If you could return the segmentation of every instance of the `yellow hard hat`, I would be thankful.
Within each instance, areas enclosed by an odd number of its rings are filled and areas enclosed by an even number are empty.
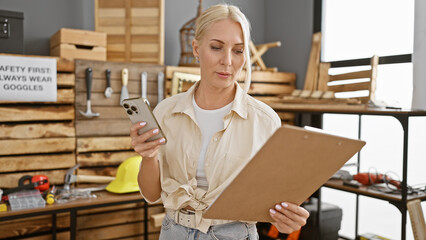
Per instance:
[[[106,188],[107,191],[115,193],[126,193],[135,192],[139,191],[139,188],[137,178],[140,164],[142,160],[142,156],[135,156],[127,159],[120,164],[118,168],[116,176],[114,180],[110,182]]]

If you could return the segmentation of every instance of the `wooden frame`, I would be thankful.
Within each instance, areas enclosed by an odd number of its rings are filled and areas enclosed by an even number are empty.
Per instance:
[[[201,76],[196,74],[185,73],[181,72],[175,72],[173,73],[172,82],[171,95],[174,95],[182,92],[183,83],[185,82],[192,83],[192,84],[195,83],[201,79]]]

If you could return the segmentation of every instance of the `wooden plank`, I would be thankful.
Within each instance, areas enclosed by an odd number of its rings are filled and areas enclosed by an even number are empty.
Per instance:
[[[99,176],[110,176],[115,177],[117,172],[118,166],[111,167],[102,166],[104,167],[90,168],[81,168],[77,170],[77,173],[80,175]],[[90,186],[85,186],[81,184],[79,184],[79,187],[92,187]]]
[[[284,94],[288,93],[289,94],[296,88],[293,86],[278,84],[272,84],[258,83],[254,83],[250,85],[250,90],[247,92],[250,94],[268,94],[273,95]]]
[[[70,73],[58,73],[57,76],[57,85],[60,87],[74,87],[75,85],[75,75]]]
[[[106,47],[94,47],[90,49],[82,48],[78,47],[77,45],[69,44],[60,44],[50,50],[50,54],[54,56],[58,56],[71,59],[84,59],[95,60],[106,61]]]
[[[252,82],[260,82],[281,83],[288,83],[295,84],[296,80],[296,75],[295,73],[281,72],[259,71],[253,71],[252,74]],[[244,74],[244,77],[245,75],[245,70],[242,75]],[[242,80],[243,82],[245,77]]]
[[[131,7],[131,0],[125,0],[125,25],[124,25],[126,29],[125,34],[125,40],[124,42],[127,47],[125,51],[125,58],[126,60],[130,59],[130,54],[131,48],[130,50],[131,38],[131,33],[130,28],[131,30],[132,24],[131,19],[133,15]]]
[[[114,119],[118,119],[130,121],[126,114],[124,108],[120,106],[112,107],[114,106],[97,106],[96,108],[96,112],[100,113],[100,116],[96,118],[99,120],[106,119],[110,119],[110,120]],[[81,120],[88,120],[88,119],[80,114],[77,114],[76,117],[77,122]]]
[[[319,68],[320,57],[321,45],[321,32],[318,32],[313,34],[312,38],[312,42],[309,60],[308,63],[307,68],[304,85],[304,90],[308,90],[312,91],[317,89],[317,85]]]
[[[64,231],[66,232],[60,232],[56,233],[56,239],[67,240],[71,239],[70,238],[70,232],[68,231]],[[48,234],[44,235],[35,237],[25,238],[25,240],[49,240],[53,239],[51,234]]]
[[[13,108],[9,107],[0,107],[0,122],[9,122],[30,121],[34,121],[38,120],[40,121],[69,120],[74,120],[74,116],[75,114],[74,110],[74,106],[35,106],[31,107],[21,106],[14,106]]]
[[[2,221],[0,225],[0,239],[8,238],[17,237],[21,236],[21,239],[26,235],[52,230],[52,215],[43,215],[45,216],[29,217],[14,220]],[[60,229],[66,228],[70,226],[69,221],[69,213],[58,213],[56,221],[57,228]],[[27,239],[51,239],[44,235],[43,236],[31,238],[24,238]],[[66,238],[57,238],[60,239],[68,239]]]
[[[103,8],[99,8],[98,11],[98,17],[101,18],[124,18],[125,16],[125,9],[123,8],[109,8],[105,9]],[[96,29],[96,31],[99,31],[99,29]]]
[[[101,120],[82,120],[76,122],[76,136],[80,137],[99,136],[129,136],[130,132],[130,128],[132,124],[131,121],[127,120],[114,119],[112,120],[105,119]]]
[[[157,0],[132,0],[132,4],[131,6],[135,8],[152,8],[159,7],[159,1]]]
[[[151,17],[147,17],[143,16],[145,17],[132,17],[132,26],[159,26],[160,22],[160,19]]]
[[[0,139],[20,139],[39,138],[62,137],[75,137],[75,129],[73,123],[48,123],[44,124],[36,123],[34,124],[0,124]]]
[[[158,41],[158,36],[152,35],[132,35],[131,38],[131,42],[134,43],[157,43]]]
[[[144,220],[144,208],[137,208],[135,209],[123,210],[88,215],[78,216],[77,219],[77,231],[79,232],[86,229],[96,228],[103,227],[107,227],[113,225],[117,225],[124,224],[130,222],[140,222]]]
[[[98,0],[98,4],[99,8],[124,8],[124,3],[123,1],[111,0]]]
[[[29,139],[7,140],[0,140],[0,155],[23,154],[45,153],[62,152],[71,152],[75,150],[75,138],[44,138],[42,139]]]
[[[107,51],[113,51],[124,52],[126,47],[125,44],[121,43],[116,43],[118,44],[108,44],[107,49]]]
[[[16,173],[0,174],[0,188],[11,188],[16,187],[18,186],[18,182],[21,177],[25,175],[32,175],[30,176],[39,175],[46,175],[49,179],[50,184],[64,184],[64,178],[67,170],[46,170],[44,171],[32,171],[30,172]]]
[[[327,91],[328,89],[329,76],[328,72],[331,65],[330,63],[322,62],[324,63],[320,63],[319,75],[318,84],[317,90],[322,91]]]
[[[356,91],[365,90],[369,90],[371,85],[371,82],[359,82],[361,83],[344,84],[338,85],[328,86],[328,90],[330,91],[337,92],[341,92]]]
[[[63,43],[70,44],[89,46],[93,46],[106,47],[106,33],[84,30],[76,29],[62,28],[54,34],[50,39],[50,47],[51,49]]]
[[[108,45],[111,44],[123,43],[125,39],[125,36],[123,35],[118,35],[108,34],[107,37],[107,41]]]
[[[76,239],[105,239],[120,238],[133,236],[139,234],[144,234],[144,226],[143,222],[135,222],[137,223],[132,223],[120,225],[110,226],[102,228],[85,229],[77,232]]]
[[[329,81],[331,82],[343,80],[357,79],[366,78],[370,78],[371,74],[371,70],[363,70],[365,71],[351,72],[342,74],[334,75],[329,75],[330,79]]]
[[[128,158],[139,155],[133,151],[127,151],[125,152],[112,152],[90,153],[82,153],[77,155],[77,163],[79,163],[81,167],[89,166],[93,166],[114,165],[118,165]]]
[[[146,26],[140,27],[142,26],[138,26],[136,27],[132,27],[130,28],[130,32],[132,35],[135,34],[139,34],[154,35],[158,35],[160,30],[158,26]]]
[[[76,79],[85,79],[85,72],[86,68],[90,66],[93,70],[92,75],[94,79],[105,79],[105,70],[110,68],[111,72],[111,79],[116,79],[121,81],[121,70],[124,68],[128,68],[129,72],[129,81],[135,80],[136,81],[140,81],[142,71],[143,72],[147,72],[148,76],[148,81],[156,81],[158,72],[164,72],[165,67],[161,65],[155,64],[145,64],[126,62],[127,63],[116,62],[92,61],[88,60],[76,60]]]
[[[57,72],[64,72],[73,73],[75,69],[74,61],[70,59],[62,58],[57,58]]]
[[[157,7],[150,8],[146,7],[148,8],[131,8],[131,16],[134,17],[151,17],[158,18],[160,15],[160,9]]]
[[[119,26],[109,26],[107,27],[103,26],[99,26],[99,29],[98,27],[97,31],[102,32],[104,32],[108,34],[119,35],[123,35],[127,32],[126,31],[125,27]]]
[[[369,99],[374,101],[375,100],[375,96],[377,81],[377,74],[379,61],[379,57],[375,55],[374,55],[371,60],[371,73],[370,80],[371,84],[369,94]]]
[[[92,93],[104,93],[105,89],[106,89],[107,85],[106,79],[93,79],[92,84]],[[134,80],[128,81],[128,85],[127,85],[129,93],[141,94],[141,81],[139,78],[138,80]],[[147,93],[156,95],[158,91],[158,85],[156,81],[152,80],[147,82]],[[85,80],[83,79],[78,79],[77,78],[75,92],[76,90],[77,94],[82,93],[86,94],[86,89]],[[113,92],[117,93],[121,92],[122,85],[122,81],[121,80],[111,79],[111,87],[113,90]]]
[[[291,113],[285,112],[277,111],[278,116],[279,114],[280,119],[284,121],[289,120],[294,120],[295,118],[295,113]]]
[[[160,233],[150,233],[148,236],[148,240],[158,240],[160,235]]]
[[[156,205],[152,206],[149,206],[148,209],[148,219],[146,219],[148,222],[149,220],[148,229],[147,231],[150,233],[153,232],[159,232],[161,229],[161,223],[159,227],[156,227],[154,223],[155,222],[149,221],[152,218],[150,217],[156,214],[163,213],[165,212],[163,205]]]
[[[74,153],[69,153],[65,154],[60,154],[38,155],[12,156],[0,156],[0,172],[28,171],[31,170],[55,169],[62,168],[70,168],[74,166],[76,157]]]
[[[158,36],[158,41],[161,47],[160,46],[160,50],[158,54],[158,60],[153,62],[162,65],[164,64],[165,38],[165,20],[164,15],[165,17],[165,11],[164,0],[157,0],[158,4],[159,2],[160,15],[157,17],[160,19],[160,23],[159,24],[160,28]]]
[[[159,45],[156,43],[143,43],[139,44],[135,43],[133,44],[131,44],[131,48],[132,52],[136,53],[141,52],[153,53],[157,53],[159,49]]]
[[[120,104],[120,92],[116,92],[112,94],[110,98],[105,98],[105,95],[102,93],[92,93],[91,98],[92,110],[93,112],[97,112],[97,107],[100,106],[119,106]],[[86,107],[85,107],[87,103],[86,94],[77,94],[75,102],[77,109],[86,112]],[[157,105],[158,99],[158,95],[147,94],[147,98],[149,101],[152,108],[153,108]],[[141,97],[141,93],[129,93],[129,98],[137,98]],[[77,114],[81,114],[78,111]]]
[[[407,208],[409,213],[411,225],[412,225],[412,229],[415,240],[419,240],[426,239],[426,226],[422,208],[421,203],[422,202],[418,199],[410,201],[408,201],[407,206]]]
[[[81,210],[77,211],[77,216],[81,216],[91,214],[108,212],[109,211],[114,211],[125,210],[129,209],[142,208],[144,205],[144,203],[140,202],[137,203],[123,204],[105,207],[94,208],[83,210]]]
[[[112,26],[116,27],[123,26],[125,24],[125,20],[120,18],[99,18],[99,25],[102,26]],[[109,45],[109,41],[107,41],[108,43]]]
[[[73,89],[57,89],[57,101],[55,102],[38,102],[18,101],[13,101],[0,100],[0,104],[11,104],[9,103],[18,104],[70,104],[74,103],[74,97],[75,97]]]
[[[131,145],[131,140],[130,136],[125,136],[127,137],[107,137],[81,138],[77,138],[77,153],[88,152],[111,151],[118,150],[131,150],[133,149]]]
[[[281,72],[259,71],[252,71],[252,82],[258,82],[281,83],[290,83],[294,84],[296,80],[296,73]],[[167,79],[172,79],[174,72],[180,72],[194,74],[200,74],[200,69],[197,67],[190,67],[170,66],[166,66],[166,70],[165,77]],[[245,78],[245,71],[242,71],[238,79],[239,82],[243,82]]]

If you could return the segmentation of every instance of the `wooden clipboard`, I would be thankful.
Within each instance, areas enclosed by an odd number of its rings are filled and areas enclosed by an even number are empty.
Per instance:
[[[283,126],[276,131],[253,158],[210,206],[203,215],[204,218],[214,219],[271,222],[273,218],[269,217],[269,209],[273,208],[275,204],[286,201],[300,205],[321,186],[354,155],[361,150],[365,143],[364,141],[351,139],[309,130],[303,128],[291,126]]]

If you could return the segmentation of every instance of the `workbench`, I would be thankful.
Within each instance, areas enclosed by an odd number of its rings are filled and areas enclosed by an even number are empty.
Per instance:
[[[142,239],[151,239],[152,232],[149,225],[149,208],[153,207],[162,209],[162,204],[150,205],[142,197],[139,192],[127,194],[115,194],[104,191],[92,192],[98,197],[96,198],[79,199],[65,203],[56,203],[52,205],[47,205],[43,208],[37,208],[24,210],[12,211],[10,209],[6,212],[0,212],[0,223],[7,221],[45,215],[52,215],[52,221],[51,219],[52,228],[51,235],[52,239],[57,239],[57,235],[58,233],[56,225],[56,216],[60,213],[69,213],[69,219],[70,223],[69,227],[69,239],[77,239],[82,237],[77,237],[77,211],[111,206],[115,206],[133,203],[140,203],[144,209],[143,214],[145,216],[141,216],[140,227],[142,233],[143,231],[143,236],[138,236]],[[60,231],[67,231],[68,229],[63,229]]]

